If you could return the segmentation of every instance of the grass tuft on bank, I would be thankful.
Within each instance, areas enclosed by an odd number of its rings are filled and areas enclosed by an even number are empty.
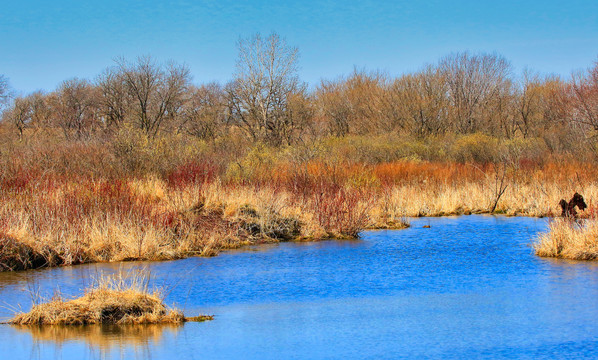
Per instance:
[[[576,221],[568,219],[556,219],[550,223],[548,232],[540,235],[537,241],[533,245],[536,255],[543,257],[551,257],[576,260],[594,260],[598,259],[598,221],[591,219]]]

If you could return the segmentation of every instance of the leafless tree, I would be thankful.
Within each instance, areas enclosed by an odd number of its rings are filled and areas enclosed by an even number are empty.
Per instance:
[[[313,97],[304,92],[299,92],[289,96],[286,112],[286,116],[289,126],[285,127],[283,132],[281,134],[284,142],[290,144],[298,140],[307,140],[306,137],[310,134],[312,135],[318,132],[314,127],[313,121],[315,113],[315,109],[313,105]]]
[[[572,121],[585,125],[596,131],[598,130],[598,60],[594,67],[584,72],[578,72],[573,75],[570,87],[570,95],[572,99]]]
[[[447,95],[447,85],[444,77],[435,67],[429,66],[422,71],[413,74],[405,75],[397,79],[391,86],[389,90],[389,98],[390,106],[394,107],[395,120],[399,128],[411,130],[420,136],[441,134],[452,130],[453,126],[448,122],[447,113],[448,102]]]
[[[386,74],[379,71],[370,71],[354,69],[352,76],[348,78],[346,90],[348,99],[351,105],[352,113],[352,122],[353,133],[362,134],[381,132],[386,132],[392,130],[387,123],[383,113],[384,101],[384,95],[388,80]]]
[[[295,129],[296,124],[288,116],[287,110],[290,97],[305,92],[305,85],[300,82],[297,75],[299,54],[297,48],[287,45],[286,41],[276,34],[272,34],[264,39],[258,34],[246,39],[240,39],[238,43],[239,56],[237,60],[235,78],[227,87],[227,93],[233,118],[238,124],[252,139],[265,141],[277,145],[289,140],[288,134],[292,133]]]
[[[187,89],[190,83],[190,72],[187,66],[169,62],[165,65],[157,64],[150,56],[139,57],[135,63],[130,63],[123,59],[117,59],[117,65],[124,80],[128,94],[131,98],[132,113],[139,128],[151,136],[156,136],[165,120],[174,118],[184,102]]]
[[[329,133],[335,136],[340,137],[348,135],[351,128],[352,107],[346,91],[346,83],[343,79],[336,81],[322,81],[316,92],[316,97],[317,107],[321,117],[325,118]]]
[[[97,110],[95,100],[94,88],[88,81],[75,78],[64,82],[60,85],[56,92],[56,96],[52,98],[53,102],[54,118],[55,123],[62,129],[64,136],[68,139],[83,139],[88,138],[98,125]]]
[[[28,98],[24,97],[16,97],[12,105],[4,114],[4,120],[7,121],[14,126],[18,133],[19,141],[22,141],[25,129],[29,126],[31,122],[32,114],[31,104]]]
[[[537,134],[538,127],[541,126],[543,109],[542,108],[542,100],[545,94],[545,90],[544,83],[540,77],[526,69],[524,71],[517,90],[516,123],[520,133],[525,139],[532,134]]]
[[[587,130],[587,125],[571,120],[571,115],[573,111],[573,100],[571,96],[570,84],[557,77],[553,77],[545,80],[542,85],[543,89],[543,94],[541,98],[541,130],[534,134],[534,136],[542,137],[549,150],[555,152],[571,151],[575,147],[581,145],[579,140],[583,138],[584,128]]]
[[[511,79],[506,79],[501,85],[496,94],[490,98],[482,115],[482,121],[483,131],[494,136],[510,139],[514,138],[518,128],[516,112],[517,105],[517,95]]]
[[[352,75],[346,79],[342,78],[334,81],[322,81],[316,90],[315,97],[319,115],[326,119],[330,134],[337,136],[344,136],[348,134],[386,133],[396,128],[396,120],[395,115],[397,103],[388,96],[387,89],[389,85],[388,75],[378,71],[368,71],[355,69]]]
[[[510,87],[509,78],[511,71],[511,65],[506,59],[495,54],[470,55],[465,52],[447,56],[440,60],[439,68],[448,83],[448,92],[451,103],[452,118],[459,132],[468,133],[482,131],[485,126],[492,125],[487,123],[487,115],[492,113],[492,102],[502,95],[505,90]]]
[[[111,67],[106,69],[100,74],[96,80],[97,85],[100,90],[100,96],[98,101],[102,115],[106,124],[107,128],[119,128],[124,122],[130,107],[130,97],[127,91],[127,86],[124,75],[118,68]]]
[[[184,104],[180,117],[179,130],[202,139],[207,140],[216,138],[226,125],[226,97],[224,91],[220,85],[216,83],[211,83],[198,88],[192,87],[189,91],[189,100]]]
[[[49,96],[45,94],[41,91],[37,91],[27,96],[27,98],[31,107],[31,120],[32,126],[36,129],[49,129],[51,126],[52,110],[50,104]]]

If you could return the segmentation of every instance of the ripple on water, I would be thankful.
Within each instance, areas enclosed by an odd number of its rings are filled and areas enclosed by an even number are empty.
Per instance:
[[[530,244],[538,232],[546,229],[546,219],[481,216],[413,219],[411,228],[405,230],[364,232],[361,240],[279,244],[230,252],[214,258],[198,258],[152,263],[98,264],[0,275],[0,296],[5,303],[29,308],[28,295],[22,290],[34,283],[47,293],[58,286],[64,294],[75,294],[89,283],[90,275],[148,266],[156,283],[167,287],[167,302],[177,304],[189,313],[204,312],[215,314],[216,320],[206,323],[192,323],[173,329],[101,330],[35,332],[4,326],[0,327],[0,349],[12,348],[17,358],[50,358],[145,357],[150,353],[152,358],[253,358],[262,359],[299,358],[386,358],[409,357],[460,358],[526,358],[593,357],[598,349],[598,311],[595,306],[598,295],[598,270],[596,263],[543,259],[533,256]],[[0,316],[10,316],[10,311],[2,309]]]

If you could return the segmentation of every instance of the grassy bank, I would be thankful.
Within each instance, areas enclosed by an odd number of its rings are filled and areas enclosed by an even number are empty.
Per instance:
[[[329,186],[319,192],[301,195],[289,191],[262,186],[227,186],[217,183],[190,184],[184,187],[170,186],[160,179],[149,179],[121,181],[90,180],[81,182],[66,181],[50,188],[39,187],[4,196],[0,208],[0,267],[5,271],[57,265],[109,261],[174,259],[192,255],[212,256],[222,250],[258,243],[294,240],[311,240],[354,237],[368,225],[368,215],[374,200],[373,195],[362,194],[360,190]],[[387,224],[397,227],[403,226],[402,219],[394,218]]]
[[[297,240],[313,240],[356,237],[361,230],[368,228],[401,228],[406,226],[404,218],[414,216],[436,216],[490,212],[497,198],[494,180],[483,174],[476,178],[452,182],[422,174],[428,166],[451,171],[452,165],[396,163],[381,165],[387,177],[388,167],[396,167],[392,174],[399,174],[407,166],[410,180],[387,184],[377,184],[379,177],[369,179],[376,184],[359,187],[349,184],[353,179],[346,179],[342,185],[323,180],[303,189],[293,184],[280,185],[262,184],[225,184],[219,181],[173,185],[158,178],[129,179],[125,181],[88,180],[55,182],[51,179],[43,179],[28,188],[3,192],[0,213],[3,221],[0,225],[0,266],[4,270],[15,270],[48,266],[110,261],[175,259],[193,255],[212,256],[222,250],[258,243]],[[575,189],[556,182],[537,184],[510,178],[504,182],[505,189],[493,212],[511,215],[550,216],[560,213],[557,204],[563,193],[572,193]],[[598,194],[598,186],[591,184],[585,187],[586,199],[594,199]],[[365,169],[361,176],[372,174]]]
[[[583,221],[573,221],[565,219],[558,219],[550,223],[549,227],[549,231],[541,235],[534,245],[534,250],[538,256],[547,257],[552,257],[577,260],[594,260],[598,259],[598,220],[593,218]]]

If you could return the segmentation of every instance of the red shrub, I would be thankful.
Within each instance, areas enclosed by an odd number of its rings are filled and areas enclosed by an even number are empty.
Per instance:
[[[316,216],[318,223],[330,234],[339,234],[351,237],[357,237],[359,232],[366,227],[368,222],[367,211],[367,207],[359,206],[360,201],[369,202],[369,196],[361,190],[343,188],[333,183],[320,183],[317,186],[309,202],[311,209]]]
[[[15,191],[19,192],[31,189],[31,188],[40,177],[40,171],[36,169],[26,169],[22,167],[19,167],[11,171],[6,171],[0,179],[0,190],[6,190]]]
[[[213,161],[205,161],[201,162],[195,161],[191,161],[179,166],[165,176],[165,180],[171,187],[178,188],[183,188],[191,185],[208,183],[213,181],[218,174],[218,167]]]

